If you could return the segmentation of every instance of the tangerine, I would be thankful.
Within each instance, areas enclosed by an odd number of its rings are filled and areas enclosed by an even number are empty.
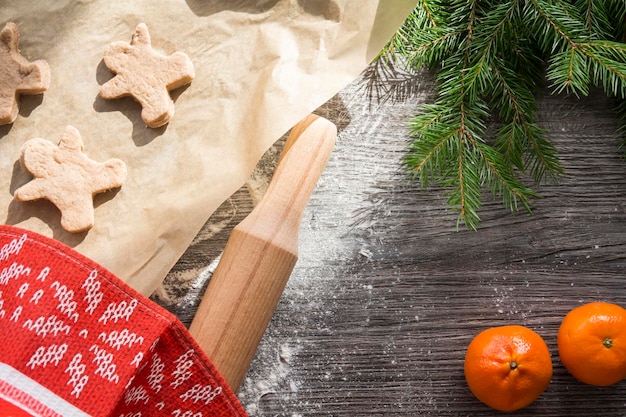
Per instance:
[[[513,411],[526,407],[536,400],[548,386],[552,377],[552,362],[549,350],[545,342],[540,335],[527,327],[516,325],[510,325],[490,328],[482,331],[472,340],[467,349],[464,365],[465,378],[470,389],[475,397],[487,405],[499,411]]]
[[[592,302],[580,306],[570,311],[565,317],[562,322],[557,335],[558,350],[561,361],[567,370],[577,379],[587,384],[598,386],[607,386],[617,383],[626,377],[626,310],[619,305],[603,302]]]

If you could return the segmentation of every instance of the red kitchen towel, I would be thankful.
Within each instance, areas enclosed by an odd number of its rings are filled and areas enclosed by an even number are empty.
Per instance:
[[[10,226],[0,226],[0,417],[40,416],[45,417],[72,416],[148,417],[163,416],[187,417],[228,416],[246,416],[245,412],[232,391],[177,318],[135,291],[106,269],[61,243],[35,233]]]

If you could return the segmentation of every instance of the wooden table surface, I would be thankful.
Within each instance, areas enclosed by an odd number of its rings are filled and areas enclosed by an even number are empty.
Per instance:
[[[336,148],[306,210],[301,227],[299,260],[238,396],[251,416],[501,416],[472,397],[463,377],[464,350],[475,334],[492,325],[522,324],[543,335],[552,353],[555,374],[546,392],[529,407],[514,414],[521,416],[626,416],[626,381],[605,389],[588,386],[574,380],[559,362],[555,338],[562,316],[579,304],[600,299],[626,306],[626,164],[619,149],[612,103],[598,92],[587,98],[545,96],[540,102],[540,122],[558,148],[566,171],[559,184],[544,184],[537,189],[543,197],[534,201],[534,213],[512,215],[497,201],[485,198],[481,228],[476,232],[456,228],[456,214],[449,212],[442,189],[423,190],[408,181],[400,165],[408,143],[406,122],[422,104],[433,99],[432,84],[426,76],[416,85],[417,95],[406,101],[378,103],[370,101],[360,78],[315,112],[337,124],[339,132]],[[188,325],[232,228],[248,214],[266,187],[285,138],[267,152],[250,181],[215,213],[165,281],[163,290],[152,297]]]

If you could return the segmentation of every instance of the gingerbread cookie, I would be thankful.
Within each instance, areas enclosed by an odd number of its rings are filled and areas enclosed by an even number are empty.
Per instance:
[[[144,23],[140,23],[137,27],[130,44],[123,42],[115,42],[109,45],[104,54],[104,63],[116,76],[101,86],[99,94],[106,99],[113,99],[130,95],[142,105],[142,119],[150,127],[155,128],[167,124],[174,115],[174,103],[170,96],[169,92],[191,82],[195,75],[193,65],[189,57],[185,53],[178,51],[169,56],[161,54],[153,50],[148,29]]]
[[[42,60],[30,62],[19,53],[19,33],[17,25],[12,22],[8,22],[0,33],[0,125],[10,124],[14,122],[18,113],[18,102],[20,94],[40,94],[48,89],[50,82],[50,71],[47,62]]]
[[[22,168],[33,175],[34,179],[16,190],[13,198],[19,201],[28,201],[40,199],[49,199],[61,212],[61,226],[69,232],[77,232],[84,231],[92,227],[94,223],[93,195],[121,186],[126,176],[126,166],[120,159],[110,159],[102,163],[91,160],[83,152],[83,145],[80,134],[76,128],[68,125],[57,147],[48,140],[37,138],[28,140],[22,147],[20,160]]]

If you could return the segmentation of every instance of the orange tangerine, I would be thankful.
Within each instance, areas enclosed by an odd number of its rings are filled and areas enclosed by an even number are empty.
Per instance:
[[[557,335],[558,352],[562,363],[575,378],[585,383],[598,386],[607,386],[617,383],[626,377],[626,310],[618,305],[604,302],[592,302],[578,307],[570,311],[565,317],[562,322]]]
[[[545,342],[539,334],[524,326],[512,325],[489,328],[481,332],[472,340],[467,349],[464,365],[465,378],[471,391],[480,401],[497,410],[504,411],[514,411],[530,405],[541,395],[550,383],[553,371],[551,358],[549,350]]]

